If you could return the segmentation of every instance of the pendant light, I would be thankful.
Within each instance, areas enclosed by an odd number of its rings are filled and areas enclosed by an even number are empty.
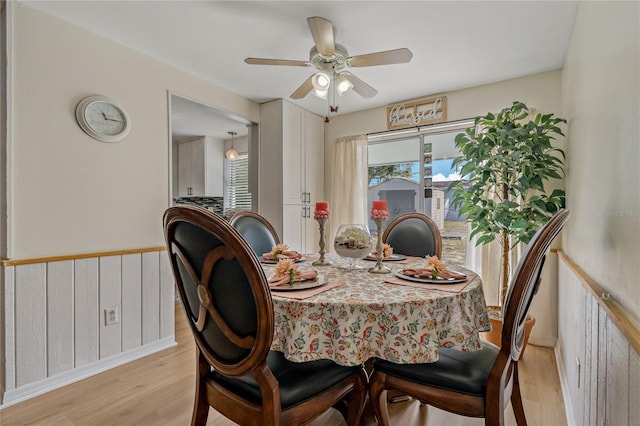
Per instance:
[[[233,139],[234,141],[234,136],[237,135],[237,132],[231,131],[226,132],[231,136],[231,144],[232,144],[230,149],[226,151],[225,156],[227,160],[233,161],[237,159],[239,154],[237,153],[239,152],[234,149]]]

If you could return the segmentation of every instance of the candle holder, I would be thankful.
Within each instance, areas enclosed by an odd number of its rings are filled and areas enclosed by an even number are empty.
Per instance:
[[[390,273],[391,269],[383,265],[382,260],[384,255],[383,251],[382,236],[382,225],[386,219],[382,218],[375,218],[373,220],[376,225],[377,229],[376,259],[376,265],[368,270],[369,272],[374,273]]]
[[[320,258],[312,263],[313,266],[328,266],[333,263],[325,259],[326,236],[325,233],[325,224],[329,218],[316,218],[319,224],[320,235],[319,244],[319,248]]]

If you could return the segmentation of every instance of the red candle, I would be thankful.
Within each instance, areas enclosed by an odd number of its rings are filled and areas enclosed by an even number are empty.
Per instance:
[[[386,200],[374,200],[372,209],[381,210],[388,210],[388,205]]]
[[[389,215],[387,201],[383,200],[374,200],[371,211],[371,219],[388,219]]]
[[[327,219],[329,216],[328,203],[326,202],[316,202],[316,205],[314,215],[314,219]]]

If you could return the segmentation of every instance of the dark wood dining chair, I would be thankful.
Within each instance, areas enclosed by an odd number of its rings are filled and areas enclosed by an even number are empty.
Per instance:
[[[339,365],[328,359],[302,363],[289,362],[282,353],[269,350],[274,334],[274,308],[266,276],[256,256],[247,243],[227,221],[204,209],[191,206],[180,206],[167,209],[163,219],[165,240],[176,284],[196,345],[196,383],[192,425],[205,425],[210,406],[231,420],[242,425],[263,425],[300,424],[310,421],[333,406],[346,413],[347,424],[356,425],[360,422],[367,393],[367,376],[362,366],[347,367]]]
[[[407,213],[397,217],[388,224],[383,233],[382,239],[383,243],[389,244],[393,249],[394,253],[402,254],[410,256],[423,257],[427,255],[442,257],[442,238],[439,229],[432,219],[421,213]]]
[[[259,214],[251,211],[246,210],[236,212],[229,221],[232,226],[237,229],[240,234],[247,241],[254,252],[258,256],[271,251],[274,246],[281,243],[277,232],[271,224],[266,218]]]
[[[470,417],[484,417],[486,425],[503,425],[505,408],[510,399],[518,426],[527,425],[518,379],[518,361],[523,346],[526,316],[533,298],[539,287],[541,272],[552,242],[565,225],[569,215],[569,210],[560,210],[544,226],[540,228],[526,247],[517,267],[504,304],[501,349],[487,342],[482,342],[482,350],[470,352],[441,348],[438,361],[430,364],[396,364],[376,358],[373,363],[373,370],[370,380],[370,396],[374,412],[381,425],[389,425],[386,397],[387,390],[396,390],[407,394],[422,402],[450,412]]]

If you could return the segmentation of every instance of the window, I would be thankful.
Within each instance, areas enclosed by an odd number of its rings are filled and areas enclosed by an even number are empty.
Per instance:
[[[249,163],[247,154],[240,154],[235,161],[224,160],[224,208],[225,212],[228,210],[238,211],[243,210],[251,210],[251,194],[248,188],[248,167]]]
[[[462,122],[448,123],[412,129],[413,133],[409,136],[407,130],[399,132],[396,136],[391,132],[369,136],[369,179],[368,202],[370,206],[374,200],[382,199],[388,201],[390,217],[386,223],[399,215],[411,212],[418,212],[426,214],[439,226],[443,239],[443,260],[451,264],[465,265],[468,230],[465,218],[452,208],[448,186],[454,180],[459,180],[460,176],[451,167],[452,160],[460,154],[455,145],[455,136],[466,128],[473,126],[473,121],[466,120]],[[371,232],[375,233],[375,225],[372,220],[369,224]]]
[[[372,206],[373,200],[387,200],[389,207],[389,222],[400,215],[411,212],[422,211],[421,207],[422,197],[419,190],[420,172],[420,137],[414,137],[407,139],[392,140],[376,143],[369,143],[368,148],[368,205]],[[374,222],[370,221],[369,226],[371,232],[376,235],[376,228]]]

